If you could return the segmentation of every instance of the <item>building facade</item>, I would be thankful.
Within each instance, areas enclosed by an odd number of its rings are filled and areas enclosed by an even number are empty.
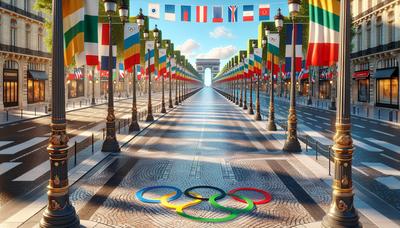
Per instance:
[[[49,74],[51,76],[51,55],[46,48],[44,44],[44,37],[46,32],[44,26],[45,19],[40,12],[33,10],[34,0],[0,0],[0,83],[1,87],[0,92],[0,111],[6,109],[46,109],[50,101],[51,95]]]
[[[352,0],[353,30],[352,51],[351,55],[352,61],[352,104],[361,105],[368,107],[381,107],[396,110],[400,108],[399,97],[400,88],[399,83],[400,43],[400,0]]]

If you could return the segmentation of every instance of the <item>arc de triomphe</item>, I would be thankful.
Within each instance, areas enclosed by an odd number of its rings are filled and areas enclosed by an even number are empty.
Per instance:
[[[211,70],[211,79],[212,79],[217,75],[220,70],[220,60],[218,59],[196,59],[196,69],[198,73],[202,75],[203,79],[204,79],[205,70],[208,68]]]

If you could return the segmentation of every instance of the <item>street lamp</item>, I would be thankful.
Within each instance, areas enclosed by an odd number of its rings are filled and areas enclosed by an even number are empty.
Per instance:
[[[169,76],[169,80],[168,78],[169,82],[169,108],[171,109],[173,108],[172,95],[172,67],[171,58],[173,58],[173,54],[170,56],[168,56],[167,57],[169,60],[169,71],[168,69]],[[167,52],[167,56],[168,54],[169,46],[169,43],[166,43]]]
[[[161,113],[166,113],[165,102],[165,98],[164,83],[164,76],[166,75],[161,75],[162,83],[162,106]],[[162,44],[158,43],[158,47]],[[167,47],[167,42],[165,46]],[[166,47],[166,53],[167,51],[168,47],[167,49]],[[167,56],[167,53],[166,54]]]
[[[245,74],[244,81],[244,94],[243,109],[246,110],[248,109],[247,104],[247,79]],[[246,67],[245,60],[245,55],[243,55],[243,62],[245,67]],[[248,70],[248,66],[247,64],[247,68]]]
[[[243,92],[244,88],[244,55],[238,57],[240,57],[240,60],[243,65],[242,68],[243,66],[243,70],[242,79],[239,81],[241,81],[240,84],[240,98],[239,107],[243,107],[243,96],[244,90]]]
[[[293,152],[297,153],[302,151],[297,135],[297,125],[296,102],[296,63],[295,59],[296,53],[296,47],[295,43],[296,37],[295,21],[295,17],[299,12],[301,0],[288,0],[289,8],[289,12],[292,18],[292,49],[291,68],[290,99],[290,105],[288,118],[287,129],[287,138],[283,148],[283,151],[289,152]]]
[[[50,167],[50,177],[47,188],[47,196],[48,201],[46,209],[40,222],[40,227],[80,227],[80,222],[75,210],[69,199],[68,166],[68,143],[69,139],[66,133],[65,90],[63,44],[63,28],[62,5],[62,0],[53,0],[52,10],[53,22],[52,65],[52,102],[51,135],[49,139],[49,143],[47,149],[49,155]]]
[[[333,153],[335,172],[332,183],[332,198],[329,211],[324,217],[322,221],[322,227],[353,227],[357,228],[362,226],[359,221],[359,217],[357,211],[354,206],[354,197],[352,181],[352,160],[354,149],[351,133],[351,117],[350,119],[351,106],[350,102],[351,98],[350,86],[351,82],[350,69],[351,17],[350,6],[350,1],[340,1],[339,47],[338,74],[338,110],[336,113],[336,133],[334,138]]]
[[[254,113],[253,106],[253,82],[254,74],[252,75],[250,75],[250,93],[249,108],[249,112],[247,112],[251,115],[255,114]],[[255,61],[254,56],[254,48],[256,47],[256,43],[254,42],[252,42],[253,54],[253,65],[254,65]],[[253,67],[253,71],[255,70],[254,66]]]
[[[106,125],[106,138],[102,146],[102,152],[120,152],[120,148],[116,136],[115,122],[114,105],[113,82],[112,78],[113,72],[112,73],[113,68],[113,64],[112,41],[112,15],[116,12],[117,4],[115,0],[104,0],[104,4],[105,10],[108,16],[109,22],[109,48],[108,71],[108,113],[106,119],[107,120]]]
[[[150,49],[147,50],[148,56],[148,74],[149,72],[148,79],[148,112],[146,120],[146,122],[149,122],[154,121],[153,113],[152,112],[152,108],[151,89],[151,84],[152,84],[151,80],[151,76],[150,61],[151,60],[150,53]],[[153,31],[155,42],[157,42],[159,33],[159,31],[157,27],[157,25],[155,25],[155,29]],[[145,35],[146,38],[150,37],[149,36],[148,32],[144,32],[148,35]]]

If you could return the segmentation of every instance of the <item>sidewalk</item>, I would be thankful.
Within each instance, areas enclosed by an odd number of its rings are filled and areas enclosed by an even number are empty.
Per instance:
[[[107,157],[103,162],[80,180],[71,189],[71,200],[81,220],[117,227],[258,227],[290,227],[314,223],[320,221],[329,207],[331,187],[324,181],[328,179],[326,169],[305,155],[294,155],[282,153],[280,149],[283,143],[284,131],[279,131],[275,134],[268,134],[237,107],[210,88],[206,88],[201,91],[138,135],[125,147],[120,155]],[[206,223],[179,216],[174,210],[165,208],[159,204],[141,202],[135,195],[140,188],[160,185],[168,185],[176,187],[183,191],[190,187],[201,185],[215,186],[226,191],[240,187],[248,187],[260,189],[271,194],[272,200],[265,204],[256,205],[255,209],[247,213],[241,213],[233,220],[221,223]],[[199,217],[214,218],[226,217],[227,213],[214,208],[207,202],[202,202],[183,211],[189,215]],[[256,201],[264,199],[263,195],[250,191],[240,191],[241,195],[246,196]],[[31,227],[41,219],[41,210],[21,227]],[[229,199],[220,201],[225,206],[243,208],[244,204]],[[206,197],[212,195],[216,191],[204,188],[192,190]],[[155,198],[169,191],[154,190],[143,196]],[[361,213],[361,220],[365,227],[378,227]],[[177,202],[169,202],[175,205]]]

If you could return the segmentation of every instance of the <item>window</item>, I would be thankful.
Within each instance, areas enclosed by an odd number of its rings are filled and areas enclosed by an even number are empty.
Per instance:
[[[360,79],[362,80],[357,80],[358,86],[358,101],[361,102],[368,102],[369,100],[369,79]]]
[[[68,84],[68,98],[75,98],[84,96],[84,81],[83,79],[80,79],[76,80],[70,80]]]
[[[361,26],[358,27],[357,36],[357,41],[358,51],[364,50],[363,49],[363,44],[362,40],[363,42],[362,35],[362,30]]]
[[[383,43],[383,30],[382,17],[378,17],[377,19],[376,26],[376,34],[377,46],[382,45]]]
[[[3,34],[2,33],[2,28],[3,26],[2,21],[2,17],[0,14],[0,34]],[[2,36],[0,35],[0,43],[2,43]]]
[[[395,36],[394,15],[393,11],[391,11],[390,13],[389,11],[388,18],[388,43],[394,42],[395,40]]]
[[[320,80],[319,83],[319,92],[320,90],[319,98],[322,99],[330,99],[331,89],[331,85],[329,80]]]
[[[12,46],[16,46],[17,40],[17,36],[16,38],[17,32],[17,21],[15,19],[11,19],[10,32],[10,45]]]
[[[26,11],[30,11],[30,0],[24,0],[24,10]]]
[[[399,103],[399,98],[398,89],[399,91],[398,77],[393,77],[391,78],[385,79],[381,79],[377,80],[378,86],[378,103],[382,105],[386,105],[391,106],[398,107]]]
[[[38,33],[38,43],[37,48],[38,46],[38,51],[42,51],[43,49],[42,50],[43,38],[43,29],[41,28],[39,28]]]
[[[43,80],[36,80],[29,78],[28,81],[28,103],[34,103],[41,102],[45,101],[45,81]]]
[[[29,24],[26,24],[26,28],[25,41],[25,47],[28,49],[32,48],[30,46],[31,27]]]
[[[366,33],[366,49],[370,48],[371,46],[371,23],[370,20],[367,24]]]
[[[14,61],[6,60],[3,66],[3,89],[3,103],[5,107],[10,107],[19,105],[18,104],[18,63]]]

